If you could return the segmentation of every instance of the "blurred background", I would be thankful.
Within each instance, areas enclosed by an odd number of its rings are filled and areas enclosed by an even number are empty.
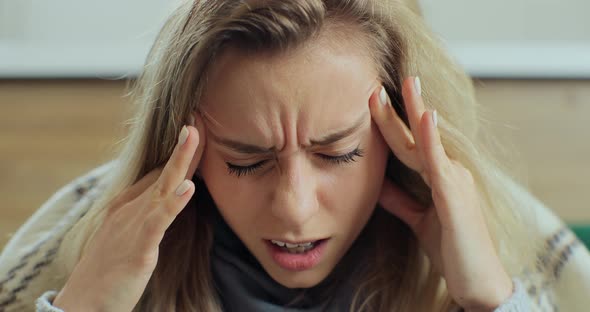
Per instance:
[[[4,201],[0,206],[0,250],[24,221],[61,186],[113,157],[113,145],[125,135],[124,121],[129,118],[129,99],[124,97],[126,83],[137,76],[157,31],[178,1],[167,0],[52,0],[0,0],[0,196]],[[590,2],[586,0],[449,0],[443,1],[425,0],[418,3],[427,22],[444,43],[451,54],[475,80],[478,100],[492,111],[490,118],[496,122],[495,135],[511,143],[527,176],[530,190],[567,223],[590,223],[590,206],[588,199],[590,184],[590,44]]]

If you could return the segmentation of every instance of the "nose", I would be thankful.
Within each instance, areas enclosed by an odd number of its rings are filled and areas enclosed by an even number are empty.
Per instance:
[[[313,174],[313,168],[302,155],[297,155],[300,157],[294,157],[287,163],[283,163],[278,174],[278,183],[275,189],[272,204],[272,214],[276,217],[281,220],[284,225],[295,228],[299,227],[309,221],[318,212],[318,203],[316,193],[316,188],[317,184]]]

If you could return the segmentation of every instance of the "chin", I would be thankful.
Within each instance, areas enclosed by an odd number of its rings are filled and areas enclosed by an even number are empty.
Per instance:
[[[291,272],[285,271],[280,268],[276,268],[270,271],[265,268],[267,272],[275,281],[284,286],[291,289],[298,288],[309,288],[313,287],[317,285],[325,279],[329,272],[325,273],[318,270],[311,270],[300,272]]]

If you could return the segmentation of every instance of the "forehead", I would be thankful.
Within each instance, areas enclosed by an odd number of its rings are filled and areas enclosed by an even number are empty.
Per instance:
[[[341,121],[354,121],[367,109],[367,102],[372,90],[377,86],[377,70],[373,61],[363,49],[367,48],[352,42],[331,43],[327,40],[316,42],[286,54],[244,54],[236,49],[230,48],[221,54],[209,72],[207,86],[202,98],[203,109],[216,121],[225,128],[279,128],[278,123],[306,124],[305,128],[312,132],[343,126]]]

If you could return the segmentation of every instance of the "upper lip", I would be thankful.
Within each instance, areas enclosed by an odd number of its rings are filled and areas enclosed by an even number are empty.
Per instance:
[[[295,244],[304,244],[310,242],[315,242],[321,240],[328,239],[326,238],[308,239],[301,240],[297,241],[286,239],[276,238],[272,238],[270,239],[266,239],[270,241],[273,240],[278,241],[286,243]]]

